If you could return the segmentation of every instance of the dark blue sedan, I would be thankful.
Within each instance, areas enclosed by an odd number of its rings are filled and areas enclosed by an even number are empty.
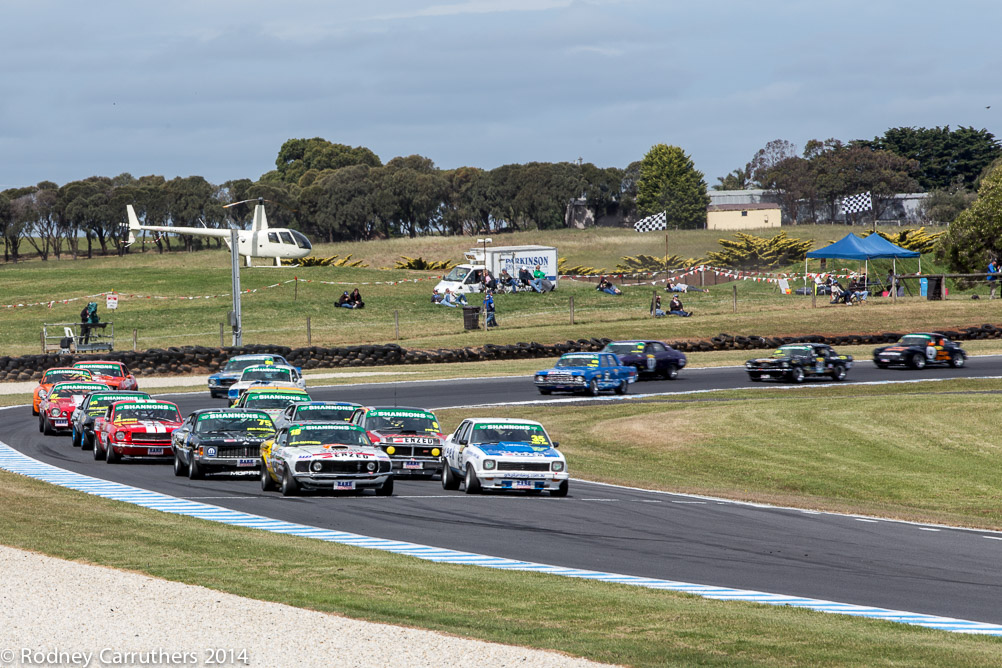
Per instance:
[[[602,351],[614,353],[618,356],[622,363],[635,367],[640,378],[655,378],[659,377],[672,380],[676,378],[680,369],[684,368],[687,362],[685,354],[672,348],[661,341],[651,340],[630,340],[609,342]]]

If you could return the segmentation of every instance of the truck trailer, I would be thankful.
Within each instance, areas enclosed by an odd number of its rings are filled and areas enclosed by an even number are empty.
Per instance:
[[[553,247],[533,245],[519,246],[475,248],[465,253],[465,262],[454,267],[439,283],[435,288],[441,293],[447,288],[458,294],[480,292],[484,270],[488,269],[493,277],[498,278],[503,270],[507,270],[510,275],[517,279],[520,268],[525,267],[532,273],[538,265],[556,290],[558,281],[557,262],[557,249]]]

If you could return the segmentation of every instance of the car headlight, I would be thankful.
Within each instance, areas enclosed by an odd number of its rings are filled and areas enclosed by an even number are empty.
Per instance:
[[[114,440],[117,441],[122,442],[120,441],[125,441],[127,436],[127,433],[123,431],[119,431],[115,433]]]
[[[393,446],[388,446],[386,449],[386,453],[391,455],[395,453],[396,451],[395,447]]]
[[[377,468],[377,463],[373,461],[369,461],[366,466],[367,470],[371,472],[375,471]]]
[[[322,469],[322,462],[318,461],[315,461],[311,463],[311,467],[310,468],[315,472],[320,472]]]
[[[574,382],[580,383],[584,383],[586,379],[582,376],[575,376],[574,378]]]
[[[48,395],[47,391],[43,389],[44,390],[39,390],[38,395],[39,399],[43,399]]]
[[[561,461],[554,461],[551,466],[551,470],[554,472],[562,472],[565,467],[565,463]]]
[[[58,417],[60,414],[60,409],[56,407],[52,407],[49,411],[49,415],[52,417]]]
[[[433,448],[431,452],[432,456],[438,456],[442,453],[441,452],[439,448]]]
[[[535,376],[535,381],[538,382],[545,380],[545,376],[541,374]]]
[[[783,362],[781,366],[783,367],[781,368],[789,368],[789,366],[790,366],[788,362]]]
[[[754,365],[750,362],[746,362],[746,368],[750,368]]]
[[[482,468],[485,470],[494,470],[496,467],[496,461],[494,460],[488,459],[483,461]]]

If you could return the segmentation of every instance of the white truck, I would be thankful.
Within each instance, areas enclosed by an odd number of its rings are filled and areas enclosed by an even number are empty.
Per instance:
[[[520,268],[525,266],[531,274],[538,265],[555,288],[558,282],[557,267],[557,249],[553,247],[534,245],[475,248],[464,254],[467,261],[454,267],[437,285],[436,289],[442,294],[447,287],[457,294],[480,292],[484,269],[489,270],[496,279],[504,268],[516,280]]]

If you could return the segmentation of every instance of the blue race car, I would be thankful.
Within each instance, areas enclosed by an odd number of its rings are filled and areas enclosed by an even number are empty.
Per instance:
[[[223,368],[218,372],[210,375],[208,379],[208,388],[212,398],[227,397],[229,387],[239,381],[244,368],[254,365],[276,365],[291,366],[282,355],[266,354],[247,354],[229,358]],[[301,367],[295,367],[301,373]]]
[[[660,341],[654,340],[628,340],[609,342],[602,351],[617,354],[623,364],[632,365],[637,369],[639,379],[645,376],[653,378],[660,377],[666,379],[673,380],[677,378],[679,369],[685,367],[687,360],[685,354]]]
[[[547,395],[554,391],[562,391],[586,393],[596,397],[601,390],[612,390],[619,394],[626,394],[629,384],[637,380],[637,370],[632,366],[623,364],[616,354],[607,352],[593,353],[565,353],[561,356],[554,368],[537,372],[534,377],[535,385],[541,394]]]

